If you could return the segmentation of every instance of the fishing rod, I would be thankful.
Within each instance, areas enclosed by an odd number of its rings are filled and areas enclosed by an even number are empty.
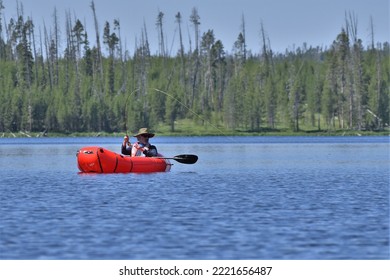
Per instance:
[[[227,136],[226,133],[216,126],[209,121],[204,118],[188,106],[182,101],[178,99],[178,98],[167,92],[160,89],[154,88],[148,88],[150,89],[163,94],[171,98],[177,102],[186,109],[197,118],[208,124],[222,135]],[[128,95],[125,102],[125,123],[126,135],[128,135],[127,120],[128,106],[128,102],[131,96],[135,93],[141,90],[139,89],[141,88],[137,88]],[[232,141],[235,142],[236,140],[232,138]]]

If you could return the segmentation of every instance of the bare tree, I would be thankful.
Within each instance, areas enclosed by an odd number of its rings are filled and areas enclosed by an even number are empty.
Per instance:
[[[197,8],[194,7],[190,16],[190,22],[193,24],[195,37],[195,50],[198,50],[199,48],[199,34],[200,16],[199,16]]]
[[[375,49],[374,31],[374,25],[373,18],[374,17],[370,16],[370,29],[371,45],[371,49]]]
[[[97,19],[94,1],[91,1],[90,7],[91,7],[93,13],[95,29],[96,36],[97,56],[96,60],[97,59],[96,63],[97,69],[96,69],[99,74],[99,79],[98,77],[100,87],[99,88],[98,90],[100,95],[102,94],[103,90],[103,82],[104,78],[103,71],[102,56],[100,40],[99,28]]]
[[[50,38],[47,31],[46,25],[44,22],[44,37],[46,57],[48,71],[49,77],[49,81],[50,89],[52,90],[54,85],[53,76],[53,64],[50,53]]]
[[[242,14],[241,29],[242,38],[243,42],[243,61],[245,62],[247,58],[246,40],[246,34],[245,19],[244,14]]]
[[[2,10],[4,9],[3,2],[4,1],[0,0],[0,59],[4,59],[6,58],[5,43],[3,36],[2,17]]]
[[[54,43],[55,49],[54,47],[55,55],[55,70],[54,83],[58,85],[59,73],[59,50],[58,52],[60,45],[59,47],[59,42],[60,38],[59,37],[60,35],[58,21],[57,9],[55,7],[54,9],[53,17],[54,21]]]
[[[191,79],[192,88],[192,92],[191,97],[189,101],[189,105],[190,107],[193,105],[195,97],[196,97],[198,85],[198,74],[200,66],[199,49],[199,32],[200,18],[198,13],[197,8],[193,7],[191,15],[190,18],[190,22],[193,24],[195,36],[195,49],[193,55],[192,63],[193,65]]]
[[[166,55],[164,39],[163,25],[163,21],[164,13],[160,11],[159,12],[157,18],[156,25],[158,32],[159,50],[159,55],[165,57]]]
[[[178,25],[179,32],[180,50],[181,69],[181,81],[183,85],[184,88],[186,88],[185,83],[185,71],[186,73],[185,67],[184,48],[182,34],[181,25],[182,19],[181,14],[182,13],[178,12],[175,17],[176,17],[176,22]]]

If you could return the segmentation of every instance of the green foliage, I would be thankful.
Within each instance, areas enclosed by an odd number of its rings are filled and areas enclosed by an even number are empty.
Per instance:
[[[361,40],[350,38],[345,30],[335,36],[335,42],[327,49],[302,47],[284,54],[273,54],[262,27],[262,54],[252,54],[246,47],[244,30],[239,33],[231,54],[226,53],[224,46],[211,29],[199,36],[200,16],[195,8],[190,18],[195,34],[195,49],[185,52],[182,42],[176,56],[168,56],[164,40],[162,13],[158,22],[160,52],[151,56],[146,30],[142,30],[142,36],[132,58],[122,47],[119,20],[114,20],[113,25],[105,21],[102,41],[108,55],[104,56],[99,44],[90,48],[89,37],[81,21],[67,18],[66,47],[63,54],[59,52],[58,34],[39,33],[42,37],[38,39],[31,19],[25,20],[22,15],[9,21],[7,37],[0,28],[0,132],[14,133],[19,131],[38,132],[46,131],[67,133],[104,132],[131,132],[145,126],[174,134],[178,132],[216,134],[234,131],[245,131],[258,133],[289,130],[297,132],[303,129],[311,131],[332,130],[382,130],[389,126],[390,74],[388,42],[366,49],[361,44]],[[179,13],[175,18],[180,26],[182,19]],[[54,32],[60,32],[55,21]]]

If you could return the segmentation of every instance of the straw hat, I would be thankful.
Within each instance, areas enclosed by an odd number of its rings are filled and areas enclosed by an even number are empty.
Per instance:
[[[155,134],[153,133],[148,132],[148,129],[146,128],[140,128],[137,134],[133,136],[136,137],[137,137],[141,135],[146,135],[150,138],[154,137]]]

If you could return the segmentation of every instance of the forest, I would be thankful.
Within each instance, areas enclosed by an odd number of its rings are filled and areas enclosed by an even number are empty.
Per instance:
[[[357,34],[357,16],[352,12],[345,12],[345,23],[328,47],[308,47],[306,43],[296,49],[278,53],[272,51],[270,41],[263,25],[259,25],[259,54],[247,49],[245,17],[241,17],[240,31],[233,46],[225,46],[212,29],[201,31],[201,16],[194,6],[189,19],[183,19],[179,10],[174,19],[166,19],[163,12],[157,12],[155,24],[158,36],[158,52],[151,54],[148,36],[150,31],[143,27],[135,44],[135,50],[131,54],[126,48],[122,38],[120,20],[116,19],[102,22],[97,16],[94,2],[90,1],[90,11],[94,19],[95,34],[88,34],[81,20],[68,11],[64,11],[65,22],[59,22],[58,11],[54,8],[51,26],[36,27],[32,18],[24,15],[22,3],[18,3],[17,16],[6,20],[4,14],[5,8],[0,0],[0,133],[33,132],[45,134],[51,132],[63,133],[114,132],[134,131],[141,127],[148,127],[156,131],[179,132],[184,124],[195,130],[205,126],[216,133],[227,131],[261,132],[286,130],[292,133],[303,131],[388,131],[389,125],[390,51],[389,42],[375,42],[373,18],[371,21],[371,43],[365,47]],[[178,31],[177,41],[178,49],[173,51],[173,56],[168,50],[164,20],[174,20]],[[191,42],[186,43],[183,34],[183,26],[190,26]]]

